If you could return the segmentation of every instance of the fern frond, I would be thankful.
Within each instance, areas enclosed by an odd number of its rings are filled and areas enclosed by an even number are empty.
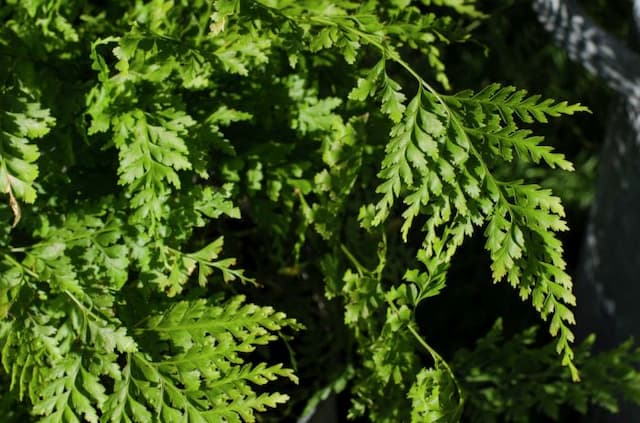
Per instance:
[[[208,345],[212,343],[221,342],[232,335],[239,336],[245,345],[263,344],[276,338],[270,332],[279,330],[294,323],[282,313],[276,312],[270,307],[259,307],[255,305],[244,303],[244,297],[238,296],[221,306],[210,306],[204,299],[192,302],[179,302],[163,313],[152,317],[143,331],[157,333],[160,338],[171,341],[176,347],[185,348],[194,344]]]
[[[17,224],[21,216],[19,202],[34,203],[36,196],[36,191],[33,184],[38,174],[38,167],[36,161],[40,154],[39,149],[32,141],[47,134],[55,123],[55,119],[50,116],[49,110],[44,108],[25,93],[12,93],[9,89],[3,88],[0,103],[0,157],[0,193],[9,195],[9,203],[14,215],[13,227]]]
[[[245,276],[243,269],[234,269],[235,258],[219,258],[223,245],[223,238],[220,237],[199,250],[192,253],[185,253],[168,247],[161,249],[161,253],[165,259],[163,268],[154,269],[149,272],[153,276],[150,280],[163,292],[172,297],[177,295],[183,291],[184,287],[197,270],[197,281],[202,288],[208,283],[210,275],[216,270],[220,272],[224,282],[239,280],[246,283],[256,283],[253,279]]]
[[[537,164],[542,160],[549,166],[553,168],[557,167],[564,170],[570,171],[574,170],[573,164],[565,159],[563,154],[553,152],[553,148],[549,146],[539,145],[545,139],[540,136],[531,136],[532,131],[527,129],[518,129],[513,126],[508,126],[494,130],[496,131],[468,128],[466,132],[485,140],[494,155],[500,156],[507,161],[511,161],[514,157],[514,152],[521,160],[531,161]]]
[[[514,124],[514,116],[518,117],[523,123],[531,123],[535,122],[548,123],[548,117],[557,117],[561,115],[571,115],[578,112],[589,112],[588,108],[578,104],[569,105],[566,101],[558,102],[552,99],[541,100],[541,96],[536,94],[529,96],[526,90],[519,90],[512,86],[503,86],[497,83],[492,83],[476,93],[468,90],[444,98],[456,108],[465,107],[469,112],[479,106],[488,117],[498,114],[509,125]]]
[[[223,420],[232,422],[255,421],[254,413],[285,402],[289,396],[277,393],[257,393],[252,386],[260,386],[282,377],[298,382],[291,370],[283,368],[280,364],[268,366],[264,363],[244,364],[240,354],[248,353],[258,345],[264,345],[276,338],[274,333],[286,327],[298,327],[294,321],[268,307],[262,307],[244,303],[244,298],[239,296],[221,305],[215,305],[203,300],[176,303],[167,310],[152,316],[138,333],[147,337],[154,336],[172,346],[165,348],[156,343],[154,356],[138,352],[129,354],[123,378],[117,382],[113,394],[106,402],[106,421],[115,423],[133,421],[139,417],[146,421],[173,421],[184,418],[190,421],[215,422]]]
[[[75,354],[69,354],[64,360],[54,366],[40,382],[43,386],[38,392],[38,400],[34,402],[33,413],[44,416],[40,421],[44,423],[71,422],[78,422],[85,421],[93,423],[99,423],[99,410],[107,399],[105,388],[101,383],[99,377],[101,369],[94,367],[90,369],[86,368],[81,355]]]
[[[437,367],[429,369],[422,369],[418,374],[414,383],[409,390],[408,397],[412,401],[411,422],[416,423],[427,421],[437,423],[455,423],[460,421],[462,409],[460,405],[456,400],[456,389],[455,384],[448,372]]]
[[[487,249],[491,252],[494,281],[507,278],[524,299],[532,297],[534,306],[544,318],[552,314],[550,332],[558,338],[558,352],[563,354],[563,361],[577,378],[577,372],[572,363],[573,354],[570,345],[574,337],[568,325],[573,323],[573,315],[567,306],[574,305],[570,279],[565,270],[561,245],[555,235],[556,231],[565,230],[564,211],[558,199],[535,185],[498,181],[491,173],[488,164],[501,160],[513,160],[513,150],[533,161],[545,160],[548,164],[570,170],[572,165],[549,147],[540,145],[541,137],[530,137],[531,131],[518,129],[513,115],[518,115],[524,121],[545,120],[547,115],[571,114],[584,108],[548,100],[540,101],[538,96],[525,98],[525,92],[492,85],[477,94],[469,92],[441,99],[421,90],[408,106],[403,121],[393,127],[379,176],[383,181],[376,191],[384,196],[376,206],[376,214],[372,224],[379,224],[386,219],[397,197],[403,196],[407,208],[403,214],[402,234],[405,239],[414,218],[420,214],[429,216],[423,228],[426,233],[424,248],[430,254],[438,255],[441,251],[432,247],[445,239],[451,239],[442,258],[447,262],[465,237],[473,232],[473,226],[487,221]],[[442,225],[445,229],[442,235],[437,231]]]

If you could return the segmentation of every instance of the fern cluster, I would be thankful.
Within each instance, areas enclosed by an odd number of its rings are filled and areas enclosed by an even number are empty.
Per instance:
[[[251,422],[269,408],[276,420],[311,413],[318,402],[332,392],[350,392],[350,417],[362,416],[376,422],[455,422],[465,416],[475,421],[524,420],[535,407],[554,417],[563,403],[583,411],[589,401],[614,410],[616,392],[636,400],[638,354],[628,346],[591,358],[586,345],[573,352],[574,296],[557,232],[567,230],[560,198],[532,181],[504,178],[505,164],[514,161],[572,171],[572,164],[535,134],[533,124],[587,109],[498,84],[453,94],[445,65],[446,47],[472,40],[471,29],[485,17],[471,0],[370,0],[362,2],[317,0],[116,1],[103,5],[83,0],[0,1],[0,191],[4,195],[0,215],[6,223],[0,231],[0,344],[4,383],[1,421],[83,422]],[[458,247],[477,232],[484,233],[494,283],[505,280],[547,321],[556,346],[537,348],[531,331],[503,343],[496,328],[471,352],[462,350],[449,361],[428,343],[416,313],[419,306],[445,289],[448,271]],[[544,392],[528,377],[543,371]],[[328,367],[322,379],[312,380],[318,366]],[[516,380],[522,390],[505,389]],[[402,257],[399,270],[391,258]],[[509,374],[502,366],[513,360]]]

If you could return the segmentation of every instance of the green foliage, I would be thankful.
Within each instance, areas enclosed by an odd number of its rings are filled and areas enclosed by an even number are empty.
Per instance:
[[[576,348],[575,362],[581,370],[583,383],[569,383],[568,375],[562,372],[552,344],[540,346],[537,340],[537,328],[533,327],[515,335],[512,339],[504,340],[502,320],[498,320],[489,333],[478,341],[474,350],[459,350],[453,360],[453,364],[468,395],[470,421],[493,422],[503,421],[524,422],[535,421],[528,415],[527,410],[535,410],[556,420],[559,416],[562,405],[568,405],[584,414],[590,405],[594,404],[616,413],[618,408],[616,397],[632,398],[636,400],[640,381],[634,367],[640,352],[627,342],[610,351],[593,355],[589,352],[596,338],[592,335]]]
[[[39,103],[30,100],[27,93],[22,90],[13,88],[8,84],[2,88],[2,102],[0,106],[2,111],[1,125],[3,129],[0,140],[2,155],[0,159],[0,191],[9,196],[11,207],[14,213],[14,227],[18,222],[21,215],[19,202],[34,203],[36,196],[36,191],[33,184],[38,175],[38,167],[36,161],[40,154],[37,146],[30,142],[47,134],[55,122],[47,109],[43,109]]]
[[[0,343],[3,374],[1,421],[81,422],[254,422],[309,416],[320,401],[333,393],[350,396],[351,408],[343,413],[377,422],[455,422],[469,415],[475,421],[528,421],[537,409],[554,418],[565,404],[584,412],[589,402],[615,411],[618,393],[638,402],[636,352],[627,344],[604,354],[589,356],[590,340],[574,350],[572,329],[574,298],[558,233],[567,229],[560,199],[534,181],[509,174],[515,163],[533,174],[548,168],[573,171],[573,164],[538,136],[536,124],[587,108],[540,97],[506,85],[491,84],[477,91],[450,92],[457,83],[445,67],[449,45],[464,46],[485,16],[472,0],[325,1],[321,0],[116,1],[101,5],[80,0],[0,2],[0,194],[0,215],[7,223],[0,231]],[[484,235],[494,283],[506,279],[548,324],[556,346],[535,347],[533,330],[504,342],[497,326],[472,352],[460,350],[448,361],[428,341],[419,310],[447,289],[449,270],[460,247],[477,233]]]

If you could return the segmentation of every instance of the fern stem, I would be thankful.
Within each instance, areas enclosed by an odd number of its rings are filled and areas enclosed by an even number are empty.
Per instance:
[[[341,243],[340,247],[342,251],[352,263],[355,266],[358,273],[360,277],[364,276],[364,272],[362,271],[367,271],[367,270],[355,257],[348,249],[345,245]]]
[[[386,46],[374,36],[371,34],[355,28],[336,22],[332,20],[316,16],[312,16],[309,20],[327,26],[333,26],[338,28],[343,32],[349,32],[357,36],[376,48],[381,52],[384,58],[388,58],[397,63],[416,79],[420,86],[424,87],[438,99],[438,101],[444,105],[444,101],[440,93],[436,90],[425,80],[394,50]],[[353,18],[350,16],[344,16],[345,19]],[[332,18],[341,18],[339,15]],[[358,21],[354,19],[355,23],[359,23]]]
[[[40,279],[39,275],[23,265],[23,264],[19,262],[15,259],[9,254],[8,253],[4,253],[5,258],[13,264],[19,267],[25,273],[31,276],[36,279]]]
[[[458,406],[459,410],[463,408],[465,399],[463,390],[450,366],[434,348],[432,348],[413,326],[414,322],[410,321],[406,326],[412,335],[418,342],[421,346],[425,348],[432,357],[436,365],[441,364],[449,374],[455,385],[460,400]],[[392,301],[387,300],[387,303],[393,308],[396,313],[398,313],[397,307],[395,305]]]

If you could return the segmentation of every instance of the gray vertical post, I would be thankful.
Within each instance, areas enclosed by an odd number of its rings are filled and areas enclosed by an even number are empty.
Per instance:
[[[599,27],[584,12],[575,0],[533,0],[533,6],[540,21],[572,59],[600,78],[620,96],[608,119],[606,137],[601,155],[595,196],[590,215],[575,284],[577,303],[578,336],[594,331],[598,333],[599,347],[611,347],[633,336],[640,341],[640,56],[619,40]],[[602,416],[597,421],[612,422],[632,422],[640,418],[640,409],[625,407],[618,416]],[[633,9],[635,27],[640,31],[640,0],[634,0]],[[594,416],[587,421],[596,422]]]

